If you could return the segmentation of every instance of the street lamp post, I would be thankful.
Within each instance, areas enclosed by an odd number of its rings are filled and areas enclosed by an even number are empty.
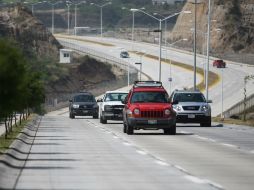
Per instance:
[[[139,77],[141,82],[142,78],[142,57],[147,54],[144,52],[141,56],[140,54],[140,62],[136,62],[135,64],[140,65],[140,76]]]
[[[224,104],[223,106],[224,102],[223,103],[224,98],[223,93],[224,81],[223,68],[221,68],[221,119],[225,118],[223,116]]]
[[[102,24],[103,20],[102,17],[103,19],[103,8],[104,6],[112,4],[111,2],[108,2],[102,5],[99,5],[95,3],[91,3],[89,4],[94,5],[100,8],[100,17],[101,25],[100,23],[101,27],[101,36],[102,38],[103,28],[102,30],[103,22]]]
[[[192,13],[189,11],[183,11],[176,13],[175,13],[172,15],[170,15],[162,19],[160,19],[140,9],[131,9],[131,11],[136,11],[141,12],[150,17],[158,21],[159,21],[159,30],[154,30],[154,32],[159,32],[159,60],[158,58],[159,62],[159,81],[161,81],[161,43],[162,37],[161,22],[176,16],[182,13]]]
[[[75,8],[75,20],[74,25],[75,23],[74,29],[74,33],[76,37],[76,33],[77,21],[77,6],[84,3],[85,5],[86,1],[81,1],[83,2],[75,3],[74,2]]]
[[[54,2],[56,3],[51,3],[47,1],[42,1],[45,2],[51,5],[52,7],[52,28],[51,31],[53,35],[54,33],[54,6],[57,4],[62,3],[62,1]]]
[[[32,13],[33,16],[34,14],[34,6],[42,3],[46,3],[46,1],[44,1],[40,2],[42,1],[35,3],[31,4],[32,8],[31,7]],[[24,1],[24,3],[25,3],[25,2]]]
[[[165,29],[164,36],[165,40],[164,38],[165,42],[165,47],[167,44],[166,32],[167,30],[167,20],[165,20]],[[153,13],[153,15],[158,15],[162,17],[162,18],[166,18],[166,17],[158,13]]]
[[[133,9],[133,8],[129,10],[132,12],[132,49],[133,51],[134,41],[134,34],[135,20],[135,12],[137,12],[139,10],[143,10],[146,8],[143,7],[139,9]]]
[[[210,23],[211,7],[211,1],[209,0],[208,5],[208,19],[207,34],[207,58],[206,73],[206,83],[205,87],[206,91],[206,98],[208,101],[209,96],[208,95],[208,87],[209,71],[209,59],[210,43]]]
[[[170,59],[170,73],[169,71],[170,75],[169,79],[170,87],[170,93],[171,95],[172,83],[171,85],[172,81],[172,59]],[[174,42],[169,44],[169,43],[165,44],[167,45],[168,44],[168,47],[172,47],[173,45],[181,41],[188,41],[188,39],[184,38],[182,39],[180,39]],[[167,47],[167,46],[164,46],[166,47]],[[165,50],[167,51],[167,49]],[[166,53],[167,56],[167,52]]]
[[[65,4],[67,5],[68,11],[68,23],[67,21],[68,27],[68,32],[66,33],[70,34],[70,30],[69,32],[70,26],[70,13],[69,9],[71,5],[70,3]]]

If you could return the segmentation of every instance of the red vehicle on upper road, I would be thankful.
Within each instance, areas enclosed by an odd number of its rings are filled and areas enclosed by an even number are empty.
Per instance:
[[[165,134],[176,135],[176,112],[172,109],[172,104],[174,104],[169,101],[169,97],[166,91],[163,87],[161,82],[153,81],[136,81],[133,87],[126,98],[123,102],[125,105],[123,111],[123,124],[124,126],[123,131],[129,135],[133,134],[134,130],[145,129],[163,129]]]
[[[226,63],[222,60],[214,60],[213,63],[213,67],[221,68],[225,68],[226,67]]]

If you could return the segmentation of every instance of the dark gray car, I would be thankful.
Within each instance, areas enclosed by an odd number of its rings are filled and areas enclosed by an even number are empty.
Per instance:
[[[93,118],[98,118],[98,106],[94,96],[90,93],[86,92],[81,92],[83,93],[78,93],[73,95],[73,97],[68,101],[70,102],[69,107],[69,117],[73,119],[76,116],[93,116]]]

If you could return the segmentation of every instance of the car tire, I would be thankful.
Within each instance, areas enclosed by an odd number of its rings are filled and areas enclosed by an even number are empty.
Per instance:
[[[107,120],[105,119],[104,118],[102,114],[100,118],[100,123],[105,124],[107,124]]]
[[[128,135],[133,135],[134,131],[133,126],[129,125],[127,125],[126,132]]]
[[[72,119],[76,118],[75,117],[75,115],[70,112],[69,117]]]
[[[123,132],[126,133],[127,131],[127,124],[126,126],[125,122],[123,122]]]
[[[176,125],[173,125],[175,126],[171,126],[170,128],[162,129],[164,130],[164,134],[167,135],[176,135]]]
[[[211,118],[209,121],[204,123],[200,123],[200,126],[203,127],[211,127]]]

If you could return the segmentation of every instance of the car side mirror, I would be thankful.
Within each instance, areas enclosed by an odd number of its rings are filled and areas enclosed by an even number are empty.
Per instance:
[[[121,101],[123,105],[124,104],[127,104],[127,96],[125,99]]]
[[[212,100],[207,100],[207,103],[212,103]]]
[[[172,105],[178,104],[179,102],[180,101],[176,100],[172,102]]]
[[[102,98],[98,98],[100,99],[97,99],[97,102],[103,102]]]

